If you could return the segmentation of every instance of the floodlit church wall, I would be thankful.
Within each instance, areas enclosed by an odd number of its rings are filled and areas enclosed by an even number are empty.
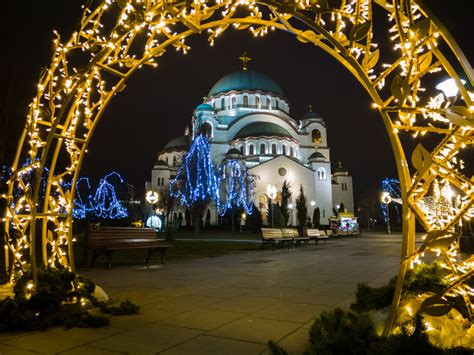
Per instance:
[[[151,179],[151,188],[154,190],[158,190],[168,185],[170,178],[170,170],[166,168],[160,167],[160,168],[152,170]]]
[[[332,204],[331,175],[331,168],[330,163],[319,162],[317,163],[312,163],[311,166],[314,171],[313,178],[313,183],[315,187],[315,192],[316,198],[313,200],[317,203],[313,206],[309,205],[308,208],[308,214],[312,217],[313,212],[316,207],[319,207],[321,215],[320,223],[324,225],[328,225],[328,219],[332,214]]]
[[[353,188],[352,177],[348,175],[344,175],[340,176],[336,176],[332,178],[338,183],[336,185],[332,185],[333,197],[333,206],[336,207],[342,203],[343,203],[348,212],[354,213]]]

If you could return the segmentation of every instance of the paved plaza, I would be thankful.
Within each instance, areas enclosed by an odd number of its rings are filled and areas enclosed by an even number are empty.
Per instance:
[[[302,354],[308,345],[308,333],[315,317],[324,310],[334,307],[347,307],[353,302],[357,282],[367,282],[371,285],[381,285],[398,272],[401,236],[370,235],[359,238],[331,239],[325,244],[302,246],[292,250],[282,249],[245,252],[228,256],[175,261],[170,260],[166,266],[115,266],[111,270],[97,269],[80,271],[102,287],[115,300],[129,299],[142,307],[139,315],[111,317],[111,326],[95,329],[71,329],[55,328],[47,331],[17,334],[0,334],[0,354],[113,354],[255,354],[268,354],[267,343],[271,339],[276,341],[292,354]]]

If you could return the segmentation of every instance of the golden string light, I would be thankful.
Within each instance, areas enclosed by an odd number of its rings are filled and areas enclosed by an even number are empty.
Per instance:
[[[474,264],[472,260],[459,260],[456,253],[456,235],[463,223],[474,215],[472,180],[463,174],[464,163],[459,154],[473,144],[473,102],[460,77],[467,78],[472,86],[474,80],[471,67],[441,23],[420,2],[391,0],[347,0],[343,1],[301,0],[296,1],[250,0],[179,1],[175,0],[103,0],[96,8],[84,7],[80,28],[65,42],[56,34],[51,65],[40,76],[36,95],[32,101],[13,166],[7,194],[5,265],[12,281],[30,269],[36,282],[36,232],[41,230],[41,266],[64,266],[74,271],[72,244],[72,207],[76,181],[93,132],[107,106],[115,95],[125,89],[127,81],[135,71],[146,66],[157,67],[160,57],[172,48],[186,55],[191,49],[186,39],[195,34],[206,35],[211,46],[229,29],[249,31],[255,37],[267,36],[276,29],[293,33],[300,42],[318,46],[332,56],[354,75],[370,96],[385,125],[394,153],[401,185],[403,224],[403,238],[399,276],[391,311],[385,329],[385,335],[391,330],[396,315],[406,271],[412,265],[420,262],[426,251],[433,251],[443,257],[445,267],[450,271],[448,292],[462,294],[471,312],[470,296],[474,293],[463,282],[473,275]],[[428,134],[439,141],[431,152],[420,143],[412,153],[405,151],[400,137],[407,133],[415,140]],[[455,98],[449,97],[433,87],[432,82],[452,78],[459,94]],[[374,40],[374,28],[382,28],[393,44],[390,50],[382,49]],[[426,230],[427,236],[422,246],[415,249],[415,216]],[[40,180],[48,173],[45,196],[40,195]],[[375,5],[386,13],[386,17],[372,15]],[[34,173],[35,181],[29,182],[25,177]],[[21,165],[27,157],[32,162],[26,166]],[[410,165],[405,157],[411,153]]]

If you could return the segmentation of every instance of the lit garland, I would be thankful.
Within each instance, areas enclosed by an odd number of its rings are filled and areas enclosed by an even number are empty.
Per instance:
[[[183,162],[177,173],[177,176],[169,183],[170,194],[178,198],[180,204],[188,207],[200,202],[208,202],[212,200],[217,201],[219,198],[219,186],[213,162],[211,158],[209,142],[203,135],[198,135],[193,141],[189,150],[183,160]]]
[[[186,54],[190,49],[185,40],[193,34],[206,33],[211,45],[231,26],[238,30],[248,30],[255,36],[264,36],[276,29],[293,33],[299,41],[319,46],[343,64],[363,84],[373,101],[373,108],[379,111],[389,134],[399,174],[403,201],[403,254],[393,306],[384,331],[386,336],[393,325],[407,266],[419,260],[427,249],[442,254],[450,271],[450,291],[464,296],[469,312],[473,310],[469,298],[473,294],[464,281],[474,274],[474,263],[457,261],[453,242],[449,243],[452,231],[474,216],[474,190],[471,178],[463,174],[464,163],[459,154],[472,144],[474,103],[459,77],[467,76],[472,83],[471,68],[464,70],[467,61],[445,31],[421,4],[409,1],[410,6],[401,6],[399,1],[372,2],[367,0],[329,1],[296,0],[290,1],[218,0],[183,1],[101,0],[96,7],[86,5],[78,30],[65,42],[56,34],[51,65],[42,73],[37,86],[37,93],[30,106],[24,134],[20,140],[8,185],[5,221],[7,238],[5,266],[12,279],[29,269],[36,278],[36,264],[28,262],[35,256],[35,227],[39,221],[47,221],[41,233],[43,266],[59,264],[73,269],[72,254],[72,193],[62,181],[71,181],[74,187],[90,139],[103,111],[114,96],[125,88],[127,80],[144,65],[157,66],[156,60],[172,48]],[[433,191],[436,180],[440,190],[449,183],[459,197],[448,218],[437,218],[435,223],[427,195]],[[411,175],[399,135],[405,131],[416,139],[427,134],[439,138],[436,146],[430,153],[420,144],[412,154],[411,162],[414,169]],[[216,180],[206,171],[211,188],[184,183],[181,201],[188,202],[218,193]],[[442,96],[432,84],[448,77],[453,79],[460,94],[460,99]],[[380,26],[388,30],[386,35],[393,43],[393,51],[374,42],[374,28]],[[415,216],[428,234],[423,245],[413,252]],[[377,5],[387,14],[386,18],[374,16],[372,6]],[[45,197],[41,200],[41,180],[42,176],[48,176]],[[25,172],[32,172],[36,181],[28,183]],[[65,166],[55,166],[59,155]],[[77,57],[85,60],[75,67]],[[23,163],[28,156],[31,163]],[[180,171],[183,176],[191,171]]]
[[[218,201],[218,210],[220,215],[224,216],[227,211],[234,208],[243,208],[247,215],[251,215],[253,211],[254,183],[253,175],[249,174],[247,169],[242,161],[234,160],[225,160],[220,166],[218,170],[219,176],[219,184],[220,198]]]
[[[89,178],[85,177],[79,179],[77,183],[77,191],[76,198],[74,202],[73,217],[76,219],[85,219],[90,216],[105,219],[122,219],[128,217],[128,213],[126,208],[122,204],[118,198],[116,192],[116,188],[111,180],[114,177],[118,178],[119,184],[125,184],[125,182],[121,175],[116,172],[111,172],[101,179],[99,184],[94,194],[90,194],[91,188]],[[84,198],[80,190],[86,190],[87,197]],[[85,185],[85,187],[81,189],[81,185]]]

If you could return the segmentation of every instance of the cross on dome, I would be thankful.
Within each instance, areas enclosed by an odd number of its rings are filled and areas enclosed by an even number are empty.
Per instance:
[[[239,58],[243,63],[243,70],[246,71],[248,70],[248,63],[253,59],[249,57],[248,57],[246,52],[244,51],[243,55],[240,57]]]
[[[309,111],[309,112],[313,112],[313,105],[311,104],[308,105]]]

